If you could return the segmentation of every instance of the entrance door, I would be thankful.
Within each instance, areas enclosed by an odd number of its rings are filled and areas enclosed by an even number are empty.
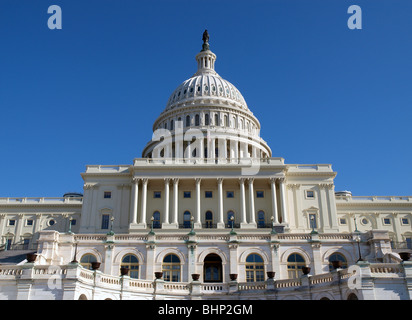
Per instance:
[[[219,255],[215,254],[210,254],[205,257],[204,262],[204,282],[222,282],[222,261]]]

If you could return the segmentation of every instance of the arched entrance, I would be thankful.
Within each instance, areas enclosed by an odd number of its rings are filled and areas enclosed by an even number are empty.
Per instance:
[[[222,276],[222,260],[219,255],[212,253],[208,255],[207,255],[204,260],[204,282],[221,282],[223,281]]]

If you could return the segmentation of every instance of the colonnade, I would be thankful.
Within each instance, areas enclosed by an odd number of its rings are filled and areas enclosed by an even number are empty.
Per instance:
[[[147,228],[148,221],[147,210],[147,203],[148,199],[147,194],[149,178],[143,178],[133,177],[132,182],[131,224],[131,228]],[[171,229],[179,227],[179,184],[180,178],[164,178],[163,202],[164,201],[162,224],[162,228]],[[240,200],[240,228],[257,228],[256,220],[254,184],[256,178],[250,178],[238,177]],[[224,209],[224,197],[223,190],[224,178],[194,178],[195,186],[195,203],[193,219],[194,228],[198,229],[202,227],[202,217],[201,184],[203,180],[207,180],[216,179],[217,185],[217,215],[216,224],[217,228],[225,228]],[[271,219],[275,225],[280,223],[284,225],[288,223],[288,218],[284,177],[261,178],[269,181],[271,192],[270,192],[272,212],[271,213]],[[170,198],[170,192],[171,184],[173,189],[172,196]],[[141,188],[141,197],[139,200],[139,188]],[[279,188],[279,200],[277,197],[277,189]],[[184,178],[185,181],[193,179]],[[246,185],[248,190],[246,195]]]

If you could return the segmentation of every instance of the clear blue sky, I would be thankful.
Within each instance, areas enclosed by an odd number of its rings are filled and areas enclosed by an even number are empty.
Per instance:
[[[275,0],[241,1],[237,0],[183,1],[84,0],[80,1],[36,0],[1,0],[0,5],[0,104],[1,115],[0,136],[0,197],[44,196],[58,197],[69,191],[82,192],[83,182],[80,174],[88,164],[132,164],[133,158],[140,157],[144,146],[151,137],[153,122],[162,111],[172,91],[196,71],[195,55],[201,50],[203,29],[209,29],[211,50],[217,54],[216,71],[241,91],[251,109],[261,122],[261,134],[271,147],[274,157],[284,157],[286,163],[330,163],[338,174],[335,180],[336,190],[351,190],[354,195],[412,195],[412,89],[412,0],[335,0]],[[63,30],[50,30],[47,26],[49,5],[58,5],[63,9]],[[348,7],[357,3],[362,9],[362,30],[351,30],[347,27]]]

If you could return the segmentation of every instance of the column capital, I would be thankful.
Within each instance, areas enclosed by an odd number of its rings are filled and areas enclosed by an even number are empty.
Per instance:
[[[141,178],[143,184],[147,185],[148,181],[148,178]]]
[[[137,177],[132,177],[132,183],[136,184],[142,179]]]
[[[239,178],[239,182],[241,185],[244,184],[247,178]]]
[[[275,178],[277,179],[279,183],[285,183],[286,178],[284,177],[278,177],[280,178]]]
[[[254,178],[247,178],[247,180],[249,184],[253,184],[254,182]]]
[[[172,179],[170,178],[164,178],[164,181],[165,185],[168,185]]]
[[[200,178],[195,178],[195,180],[196,184],[200,184],[202,179]]]
[[[179,182],[179,178],[174,178],[172,179],[174,184],[178,184]]]
[[[223,182],[223,178],[217,178],[217,180],[218,184],[222,184]]]

